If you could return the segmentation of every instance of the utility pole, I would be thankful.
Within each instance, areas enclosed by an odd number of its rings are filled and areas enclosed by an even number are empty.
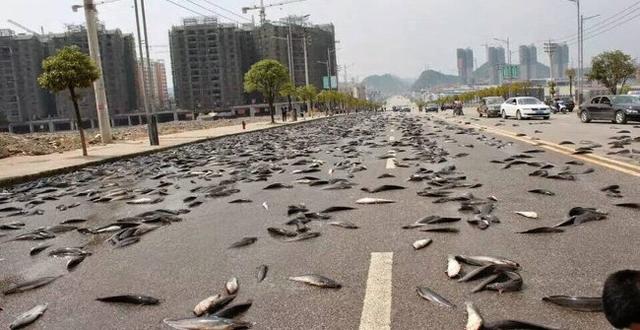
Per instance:
[[[145,44],[147,44],[147,64],[145,64],[145,57],[142,46],[143,42],[140,24],[140,18],[138,6],[138,0],[134,0],[134,5],[136,17],[136,21],[140,62],[140,72],[142,76],[142,95],[146,117],[148,130],[148,134],[150,145],[159,145],[159,140],[156,122],[152,117],[153,108],[152,101],[153,89],[152,74],[150,65],[148,49],[148,42],[146,36],[146,19],[143,23],[145,26]],[[147,74],[149,81],[149,85],[147,85],[147,81],[145,78],[145,67],[146,65]],[[143,18],[145,18],[144,11],[143,12]]]
[[[97,13],[96,6],[93,2],[93,0],[84,0],[84,7],[90,56],[100,71],[100,76],[93,84],[95,95],[98,121],[102,142],[106,144],[112,142],[112,135],[109,116],[108,106],[105,88],[104,77],[104,73],[102,66],[97,29]],[[82,125],[82,123],[78,123],[78,125]]]
[[[149,76],[149,87],[152,91],[150,93],[146,93],[146,95],[149,99],[148,103],[149,103],[147,118],[147,128],[149,136],[149,143],[153,146],[160,145],[160,139],[158,136],[158,127],[157,118],[153,115],[154,110],[153,101],[151,98],[153,94],[153,69],[151,66],[151,59],[149,56],[149,36],[147,33],[147,18],[146,11],[144,5],[144,0],[140,0],[140,8],[142,12],[142,26],[144,33],[144,38],[145,50],[147,58],[147,73]]]
[[[295,70],[293,51],[293,34],[292,36],[291,18],[289,18],[288,26],[287,43],[288,54],[289,62],[290,79],[293,86],[296,86],[295,75],[294,69]]]
[[[305,85],[309,85],[310,81],[309,76],[309,71],[308,54],[306,30],[304,30],[303,33],[303,47],[304,55],[305,75]]]
[[[549,54],[550,64],[550,80],[554,80],[554,56],[557,50],[558,44],[554,43],[552,43],[550,39],[549,42],[544,44],[545,52],[545,53]]]

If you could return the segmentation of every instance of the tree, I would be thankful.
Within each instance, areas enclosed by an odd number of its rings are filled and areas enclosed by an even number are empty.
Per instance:
[[[61,49],[54,55],[49,57],[43,61],[43,72],[37,79],[40,86],[55,93],[68,90],[74,107],[77,125],[80,134],[83,156],[88,156],[81,115],[78,104],[78,96],[75,89],[82,88],[87,88],[91,87],[92,83],[100,77],[100,71],[96,65],[89,56],[81,52],[77,46],[70,46]]]
[[[304,102],[308,103],[308,111],[311,111],[313,107],[314,103],[315,100],[318,94],[318,92],[317,88],[313,85],[308,85],[304,86],[301,86],[297,88],[297,95],[298,99]]]
[[[247,93],[249,93],[257,91],[261,93],[266,100],[270,108],[271,122],[275,124],[275,112],[274,103],[276,98],[279,94],[283,87],[289,80],[289,72],[279,61],[267,59],[268,60],[262,60],[252,65],[249,71],[245,74],[244,81],[244,88]]]
[[[292,119],[293,121],[297,121],[297,112],[293,107],[292,103],[292,99],[297,97],[297,90],[295,86],[291,82],[287,82],[282,88],[280,92],[280,95],[287,98],[289,107],[289,111],[292,112]]]
[[[573,97],[573,83],[574,79],[576,76],[576,69],[572,68],[568,68],[565,73],[569,79],[570,87],[570,96]]]
[[[591,71],[586,77],[591,81],[597,81],[609,89],[612,94],[618,94],[618,85],[624,86],[629,78],[633,77],[636,71],[636,67],[633,59],[628,55],[618,50],[615,51],[605,52],[593,58]]]
[[[548,82],[549,92],[552,98],[555,98],[556,92],[557,94],[556,87],[557,85],[555,81],[552,80]]]

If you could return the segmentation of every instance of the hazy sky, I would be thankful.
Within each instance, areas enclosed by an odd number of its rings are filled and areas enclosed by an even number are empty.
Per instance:
[[[548,39],[571,39],[577,32],[576,5],[568,0],[307,0],[267,10],[268,19],[275,19],[291,14],[300,15],[311,14],[311,20],[315,23],[333,22],[336,27],[337,39],[341,41],[338,47],[339,63],[348,65],[349,78],[362,78],[370,74],[392,73],[407,78],[414,78],[427,67],[449,73],[456,73],[456,47],[470,47],[475,51],[478,66],[485,61],[485,43],[497,45],[493,38],[510,38],[515,51],[518,45],[535,43],[539,45],[539,60],[549,62],[542,50],[542,43]],[[617,21],[632,20],[610,31],[594,37],[585,43],[585,54],[588,58],[604,50],[620,49],[636,57],[640,57],[640,44],[637,34],[640,29],[640,13],[640,3],[636,0],[582,0],[583,14],[587,16],[598,14],[603,15],[588,24],[603,24],[597,32],[602,32]],[[6,19],[12,19],[35,30],[40,30],[41,25],[48,32],[62,32],[66,23],[81,23],[84,19],[82,12],[74,13],[70,5],[82,3],[82,0],[1,0],[0,28],[18,29],[7,23]],[[147,0],[151,44],[156,45],[151,56],[171,62],[168,49],[168,31],[172,25],[180,24],[182,18],[196,15],[164,0]],[[100,18],[108,28],[119,28],[126,32],[135,32],[135,27],[132,0],[121,0],[99,6]],[[171,0],[206,15],[212,13],[190,2],[194,2],[229,17],[242,20],[211,5],[213,3],[241,15],[240,7],[254,4],[257,0]],[[605,19],[631,6],[625,17],[615,20]],[[570,42],[572,62],[576,54],[576,47]],[[517,51],[513,56],[514,63],[518,61]],[[265,0],[268,3],[282,0]]]

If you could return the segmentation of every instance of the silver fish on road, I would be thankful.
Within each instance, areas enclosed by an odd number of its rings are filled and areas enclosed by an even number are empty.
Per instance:
[[[214,313],[218,311],[230,303],[236,296],[223,296],[219,294],[216,294],[205,299],[200,302],[195,306],[193,311],[194,315],[198,316],[202,316],[206,313]]]
[[[588,312],[602,312],[603,310],[602,300],[601,297],[585,297],[567,296],[558,295],[554,296],[550,296],[542,298],[543,301],[547,302],[563,307],[577,311]]]
[[[385,204],[396,203],[396,201],[386,199],[374,198],[362,198],[358,200],[357,199],[356,204],[362,204],[366,205],[371,204]]]
[[[19,329],[24,327],[34,322],[43,315],[46,310],[47,310],[48,304],[41,304],[43,305],[38,305],[34,307],[26,312],[18,316],[10,325],[10,329]]]
[[[308,275],[304,275],[292,277],[289,277],[289,280],[303,283],[324,288],[329,288],[338,289],[342,287],[341,284],[333,280],[323,276],[314,274],[310,274]]]
[[[415,250],[419,250],[426,247],[427,246],[432,243],[432,240],[430,239],[424,239],[416,241],[415,241],[412,245]]]
[[[455,257],[456,256],[450,255],[447,258],[448,261],[447,266],[447,274],[449,278],[455,278],[459,276],[461,271],[461,265]]]
[[[30,290],[35,289],[48,284],[62,276],[60,275],[56,276],[47,276],[31,280],[24,281],[19,283],[13,284],[3,291],[4,294],[7,295],[18,293]]]
[[[426,287],[417,287],[417,292],[420,297],[424,299],[432,302],[439,305],[450,308],[455,308],[456,306],[445,298],[438,294],[432,290]]]
[[[254,323],[223,318],[215,316],[209,316],[205,317],[186,318],[178,319],[166,319],[162,321],[171,328],[182,330],[224,330],[247,329],[252,327]]]
[[[482,330],[484,325],[484,321],[479,311],[472,302],[465,302],[466,310],[468,317],[466,326],[464,330]]]
[[[233,277],[226,282],[225,287],[226,290],[229,295],[233,295],[236,294],[239,288],[239,286],[238,279],[235,277]]]
[[[266,278],[268,270],[268,266],[266,265],[262,265],[258,267],[256,278],[257,276],[257,282],[260,283]]]

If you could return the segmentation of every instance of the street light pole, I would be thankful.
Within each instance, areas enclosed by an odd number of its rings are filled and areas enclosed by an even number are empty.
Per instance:
[[[96,6],[92,0],[84,0],[83,4],[85,13],[86,25],[89,49],[90,56],[100,71],[100,76],[93,84],[95,95],[98,121],[102,142],[106,144],[112,142],[112,135],[109,116],[107,99],[106,95],[104,79],[104,71],[102,67],[101,57],[97,29],[97,13]],[[82,123],[78,123],[78,125],[82,125]]]
[[[577,19],[578,41],[578,74],[577,72],[578,79],[578,83],[576,97],[578,105],[581,104],[583,84],[583,57],[582,46],[583,38],[582,40],[583,28],[582,24],[583,22],[581,12],[580,0],[567,0],[576,3],[577,11]]]
[[[159,145],[159,140],[156,123],[152,118],[153,107],[152,102],[153,89],[152,74],[150,65],[148,49],[146,54],[147,58],[147,71],[146,75],[148,76],[149,84],[147,87],[147,79],[145,79],[145,57],[142,46],[143,42],[141,29],[140,26],[140,18],[138,6],[138,0],[134,0],[134,6],[135,10],[139,52],[140,60],[140,70],[142,82],[142,95],[146,117],[150,145]],[[148,45],[145,20],[144,7],[143,8],[143,21],[145,32],[145,44]]]
[[[304,63],[305,67],[305,85],[309,85],[310,81],[309,76],[309,68],[308,57],[307,40],[306,31],[304,31],[303,38]]]

